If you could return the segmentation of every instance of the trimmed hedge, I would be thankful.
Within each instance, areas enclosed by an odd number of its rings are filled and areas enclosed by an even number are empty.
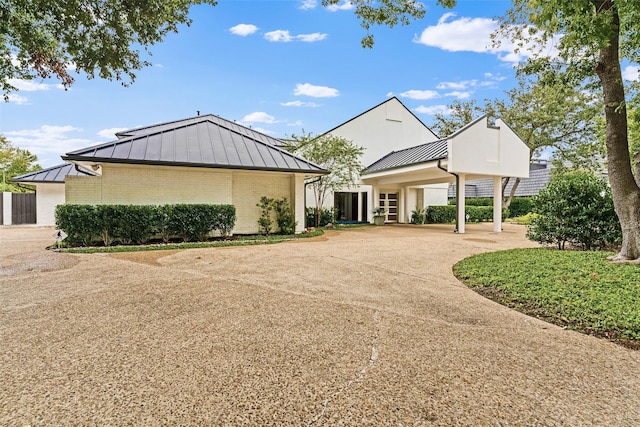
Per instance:
[[[534,207],[533,204],[533,197],[518,196],[513,198],[509,207],[509,217],[518,217],[526,215],[528,213],[533,212]],[[465,206],[493,206],[493,198],[484,197],[482,198],[467,198],[465,201]],[[447,204],[454,206],[456,205],[456,199],[450,199]]]
[[[427,223],[450,223],[455,222],[456,216],[456,205],[447,205],[445,206],[431,206],[426,209]],[[465,206],[465,214],[469,216],[468,220],[465,222],[488,222],[493,221],[493,206]],[[507,217],[509,212],[505,207],[502,211],[502,217],[503,221]]]
[[[56,226],[68,235],[66,242],[73,246],[87,246],[100,242],[108,247],[115,242],[126,244],[143,244],[150,240],[152,236],[159,236],[165,243],[173,236],[178,236],[184,241],[205,240],[210,232],[217,231],[222,235],[228,235],[234,227],[236,218],[235,205],[181,204],[156,206],[142,205],[81,205],[65,204],[56,206]]]

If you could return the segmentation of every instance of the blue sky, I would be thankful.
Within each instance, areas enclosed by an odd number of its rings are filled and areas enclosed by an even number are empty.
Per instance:
[[[505,91],[515,86],[513,65],[524,54],[514,54],[508,42],[499,49],[490,48],[489,35],[496,25],[492,18],[502,15],[511,3],[506,0],[459,0],[456,9],[443,9],[431,1],[425,1],[426,17],[407,26],[372,28],[376,43],[373,49],[363,49],[359,41],[365,34],[349,3],[345,2],[330,10],[321,6],[319,0],[220,0],[217,6],[198,6],[191,9],[192,25],[168,36],[164,42],[151,48],[153,65],[140,71],[134,84],[125,88],[119,83],[76,76],[76,82],[69,91],[62,90],[55,80],[13,81],[20,90],[0,106],[0,132],[16,145],[37,155],[41,166],[46,167],[61,163],[60,155],[66,152],[115,139],[114,132],[140,126],[210,113],[247,125],[275,137],[284,137],[304,132],[323,133],[393,96],[397,97],[428,126],[432,123],[434,113],[443,111],[455,100],[476,99],[481,105],[486,98],[502,97]],[[631,67],[625,72],[638,74],[637,67]]]

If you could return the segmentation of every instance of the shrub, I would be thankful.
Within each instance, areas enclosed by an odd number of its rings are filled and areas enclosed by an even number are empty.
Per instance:
[[[527,215],[529,213],[533,212],[533,197],[514,197],[511,202],[509,206],[509,216],[513,218],[514,217],[519,217]]]
[[[72,246],[77,246],[81,245],[88,246],[92,244],[94,240],[98,238],[98,229],[97,222],[96,207],[91,205],[82,205],[65,204],[56,206],[55,216],[57,228],[63,230],[68,236],[65,241]]]
[[[416,207],[416,209],[412,211],[411,222],[413,224],[425,224],[427,221],[427,213],[425,208],[420,208]]]
[[[449,205],[445,206],[429,206],[426,210],[427,223],[449,223],[454,222],[456,218],[456,207],[453,205]]]
[[[320,213],[320,219],[319,226],[325,226],[330,223],[335,224],[336,220],[336,208],[323,208]],[[316,208],[312,207],[307,207],[306,210],[305,222],[307,227],[315,227],[316,222],[315,219],[316,212]]]
[[[100,239],[105,246],[109,246],[115,242],[128,243],[145,243],[155,234],[160,236],[167,243],[171,236],[179,236],[184,240],[204,240],[212,230],[218,230],[224,235],[232,230],[235,223],[235,207],[231,205],[182,204],[182,205],[149,206],[127,205],[59,205],[56,209],[56,225],[68,235],[67,242],[70,246],[89,245]]]
[[[278,225],[281,234],[294,234],[297,223],[295,219],[295,215],[292,210],[288,201],[285,197],[281,199],[275,199],[273,202],[274,209],[276,214],[276,221]]]
[[[571,171],[554,178],[534,199],[534,211],[537,215],[533,216],[527,232],[527,238],[543,244],[555,244],[560,249],[564,249],[567,242],[581,247],[586,250],[594,248],[601,248],[620,243],[621,239],[621,232],[618,219],[615,213],[610,189],[604,180],[587,171]]]
[[[485,197],[479,197],[477,198],[465,198],[465,206],[492,206],[493,204],[493,198]],[[449,200],[449,205],[453,205],[454,207],[457,203],[455,198]]]

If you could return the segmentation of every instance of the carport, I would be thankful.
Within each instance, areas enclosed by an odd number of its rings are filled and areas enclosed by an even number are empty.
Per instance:
[[[416,189],[435,184],[456,182],[456,232],[465,233],[465,181],[493,177],[493,232],[500,232],[502,228],[502,177],[528,178],[529,174],[529,149],[517,134],[501,119],[496,119],[495,124],[489,124],[486,114],[477,119],[444,139],[397,151],[393,151],[368,167],[361,177],[363,183],[373,186],[373,206],[380,206],[386,195],[393,191],[397,194],[398,222],[407,222],[408,215],[415,206],[410,206],[410,193]]]

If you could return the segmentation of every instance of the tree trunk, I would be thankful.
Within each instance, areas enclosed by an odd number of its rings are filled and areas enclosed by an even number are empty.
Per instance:
[[[602,85],[604,98],[606,125],[606,142],[609,180],[611,187],[615,209],[621,225],[623,237],[622,249],[616,258],[620,260],[635,260],[640,258],[640,190],[633,175],[628,143],[627,126],[627,116],[624,91],[619,54],[619,43],[620,25],[619,16],[613,0],[603,0],[598,6],[598,11],[611,11],[611,33],[608,45],[601,48],[599,54],[599,59],[595,69]]]
[[[519,184],[521,182],[521,178],[517,177],[515,181],[510,192],[510,194],[504,205],[504,207],[509,208],[510,205],[514,197]]]
[[[505,197],[506,188],[508,184],[510,181],[510,177],[505,177],[502,186],[502,202],[504,207],[504,203],[506,203],[506,195]]]

